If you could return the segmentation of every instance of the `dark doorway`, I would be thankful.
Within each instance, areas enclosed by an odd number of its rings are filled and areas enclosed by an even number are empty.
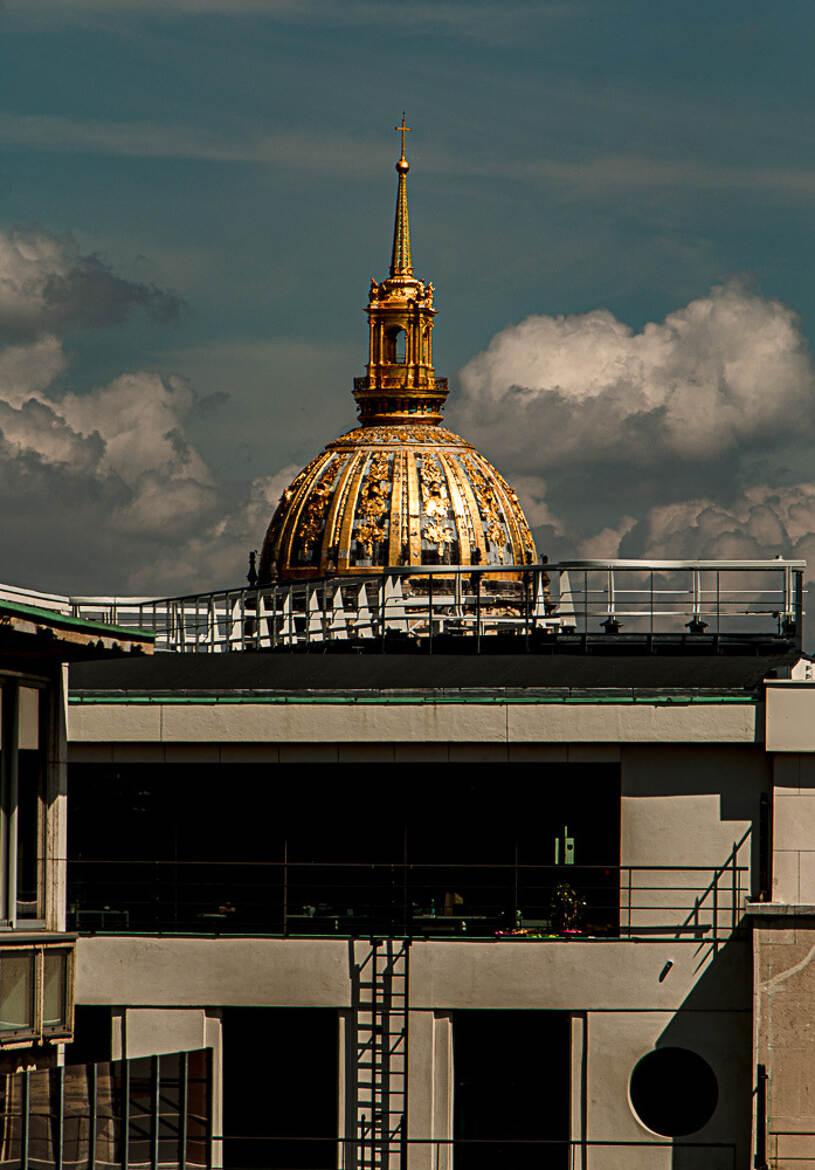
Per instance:
[[[223,1105],[224,1165],[228,1170],[263,1168],[270,1170],[328,1170],[335,1165],[338,1128],[338,1017],[335,1011],[303,1008],[228,1008],[223,1009]]]
[[[455,1091],[454,1106],[455,1170],[523,1170],[544,1167],[565,1170],[569,1163],[571,1029],[569,1015],[557,1011],[457,1011],[453,1022]]]
[[[93,1005],[76,1005],[74,1011],[74,1040],[65,1048],[65,1060],[68,1065],[97,1063],[111,1060],[112,1040],[112,1015],[110,1007]]]

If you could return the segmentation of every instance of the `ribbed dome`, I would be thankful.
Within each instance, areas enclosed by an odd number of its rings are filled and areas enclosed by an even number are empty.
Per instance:
[[[433,285],[413,275],[407,200],[408,163],[403,152],[407,126],[402,118],[402,155],[397,163],[398,188],[390,275],[379,284],[372,278],[366,312],[369,320],[369,357],[365,376],[353,380],[361,427],[331,442],[296,478],[283,495],[265,537],[259,570],[260,583],[369,572],[390,566],[531,564],[537,552],[517,496],[493,466],[468,442],[440,426],[448,380],[436,377],[432,361],[432,336],[436,314]]]
[[[517,496],[498,472],[470,443],[440,426],[402,426],[357,428],[329,444],[297,477],[283,495],[268,530],[261,555],[260,578],[262,584],[276,577],[287,580],[329,575],[363,573],[391,565],[414,566],[447,564],[482,565],[523,564],[536,560],[535,546]]]

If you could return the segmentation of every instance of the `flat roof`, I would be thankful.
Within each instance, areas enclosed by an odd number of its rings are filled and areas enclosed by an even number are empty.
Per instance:
[[[505,655],[417,654],[343,654],[237,652],[221,654],[158,654],[142,658],[76,663],[70,671],[70,691],[73,701],[150,696],[199,698],[277,696],[339,696],[481,694],[549,695],[549,701],[563,701],[563,697],[610,691],[620,694],[649,693],[753,697],[760,693],[764,678],[787,671],[798,655],[757,654],[743,655],[654,655],[618,656],[522,654]]]
[[[143,631],[82,619],[48,609],[0,599],[0,651],[13,654],[21,652],[29,656],[67,661],[93,653],[134,652],[152,655],[154,635]]]

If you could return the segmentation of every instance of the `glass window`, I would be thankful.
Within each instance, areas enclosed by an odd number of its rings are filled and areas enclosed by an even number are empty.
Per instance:
[[[19,690],[18,731],[18,744],[19,750],[38,750],[40,746],[39,733],[39,698],[40,692],[36,688],[21,686]]]
[[[34,952],[24,951],[18,954],[4,953],[0,956],[0,1031],[31,1031],[33,1027]]]
[[[65,1030],[67,1026],[66,1019],[66,982],[68,953],[63,950],[46,950],[44,957],[43,1016],[43,1028]]]

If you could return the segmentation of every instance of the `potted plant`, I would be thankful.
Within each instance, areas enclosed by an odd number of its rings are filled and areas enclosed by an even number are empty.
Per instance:
[[[585,906],[585,900],[581,898],[575,889],[568,882],[559,882],[554,886],[550,906],[550,910],[553,930],[562,935],[579,934]]]

